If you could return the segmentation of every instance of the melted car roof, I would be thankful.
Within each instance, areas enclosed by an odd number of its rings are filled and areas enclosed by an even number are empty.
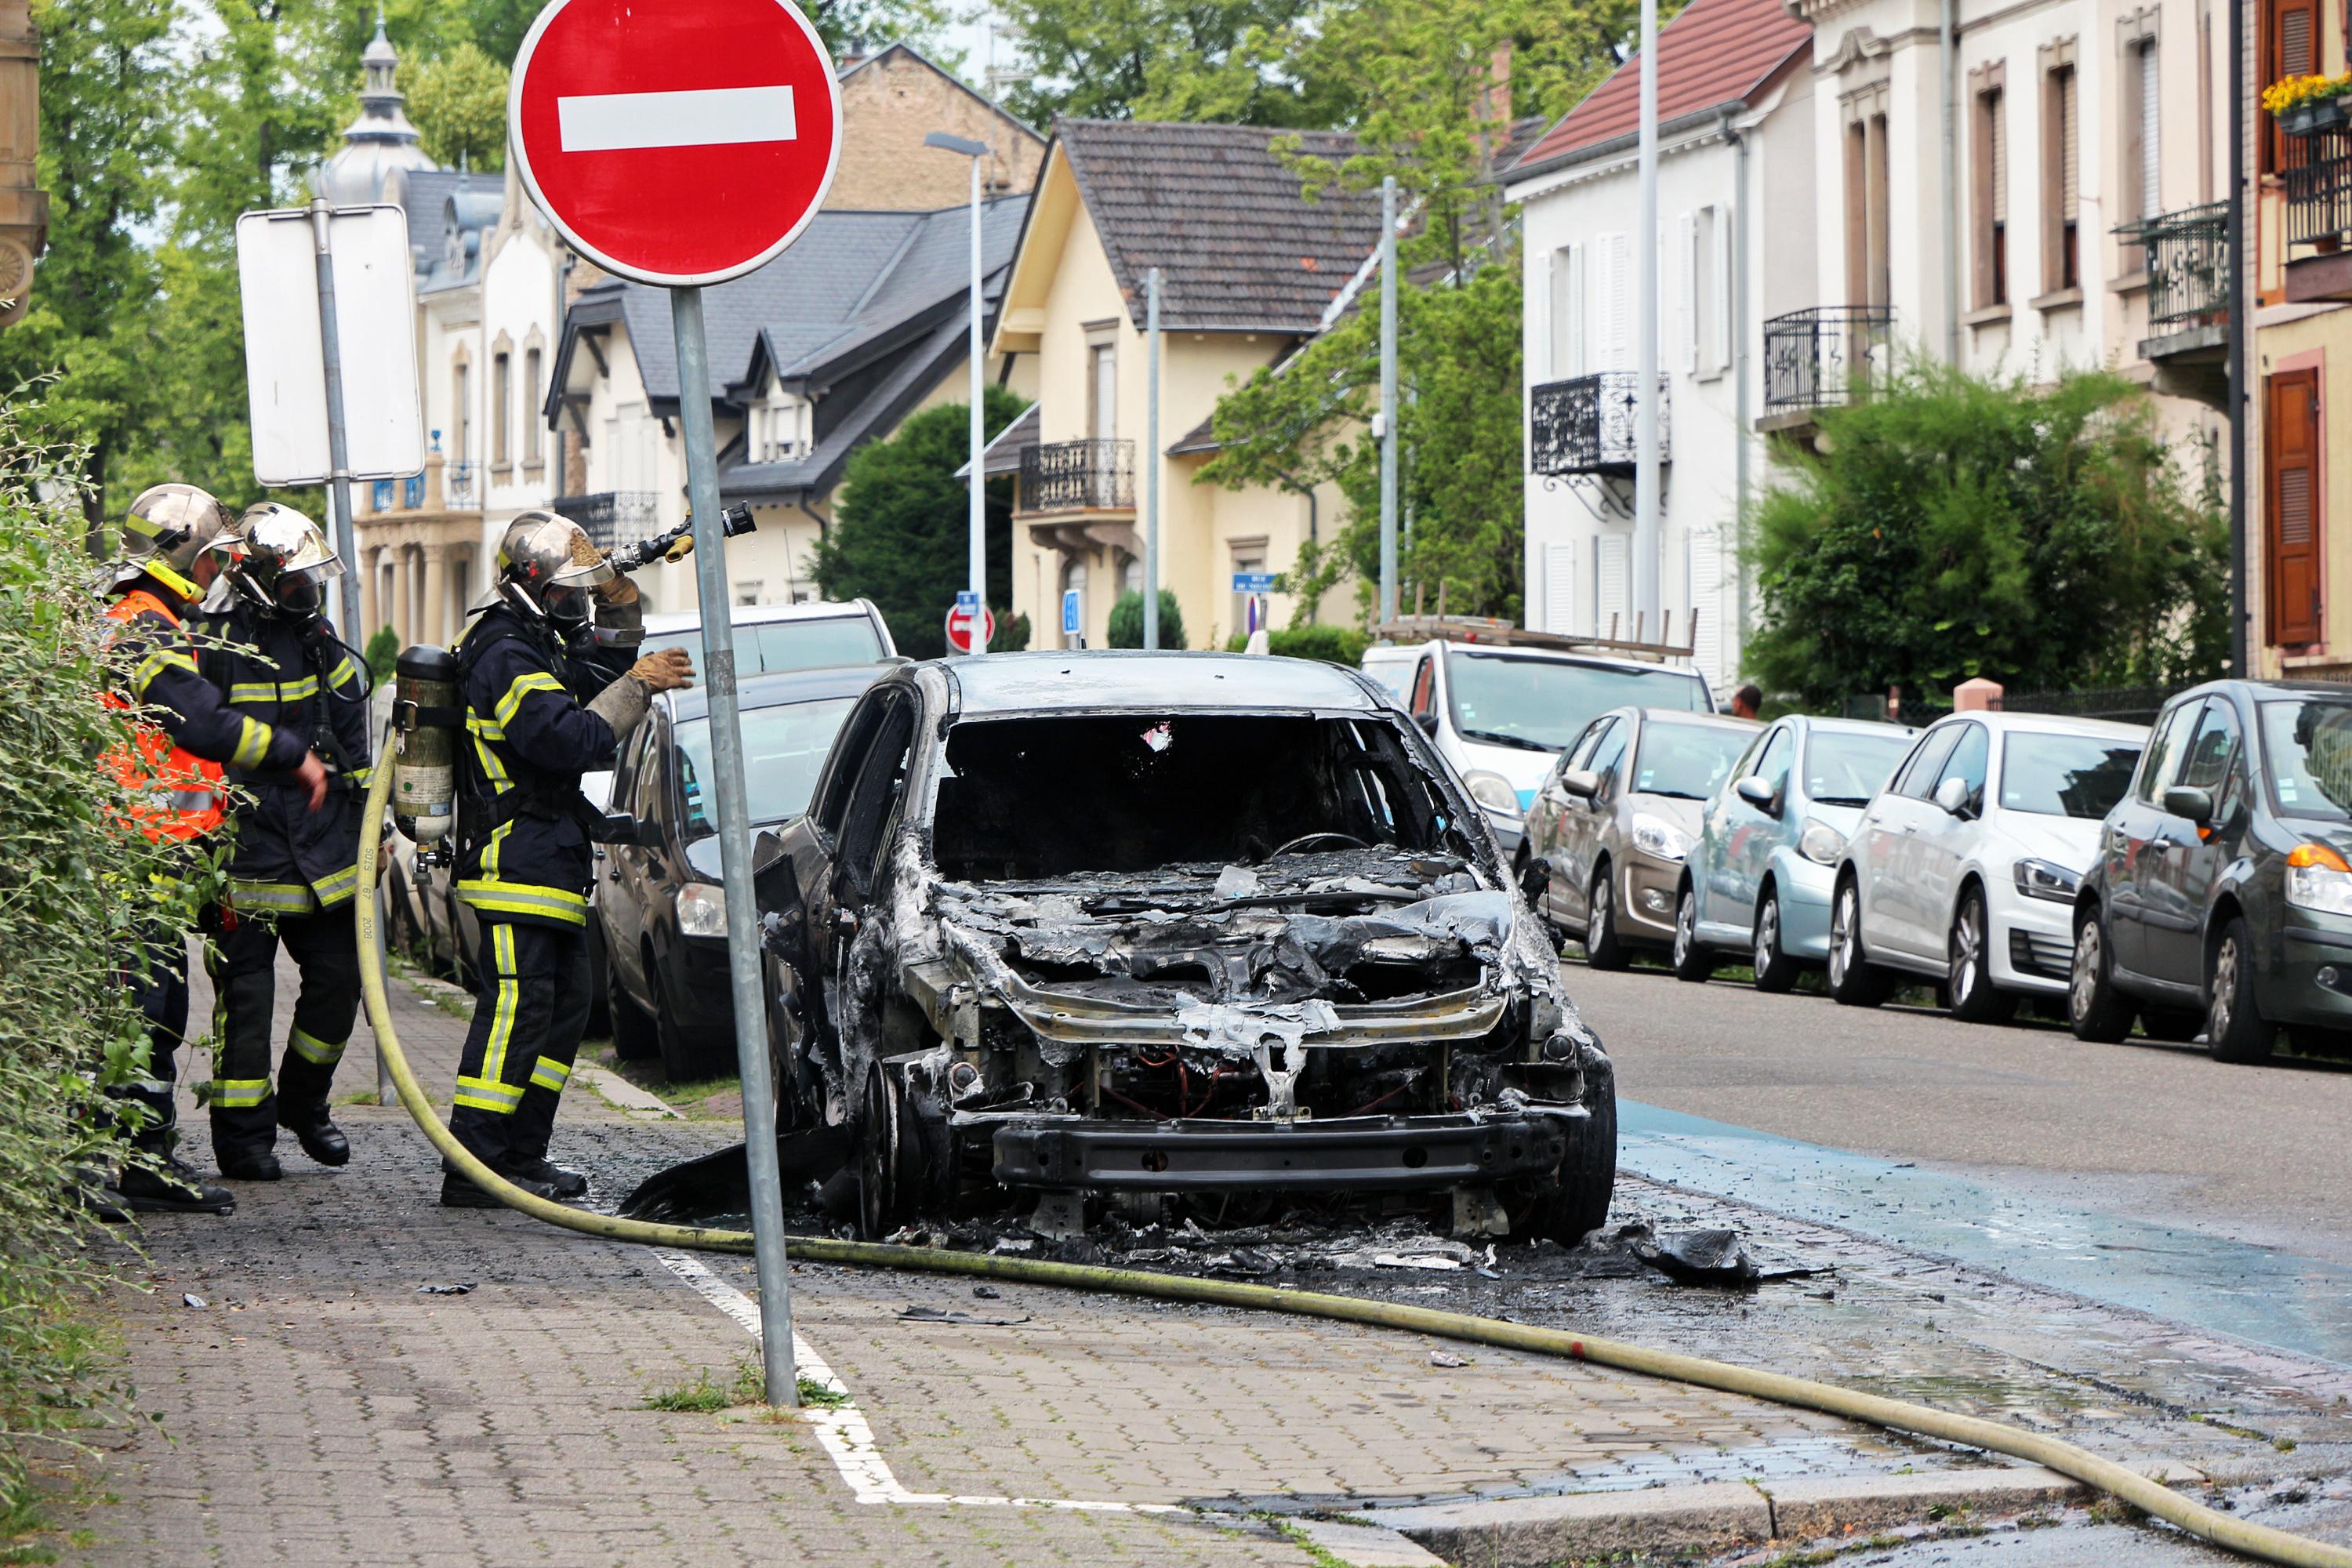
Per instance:
[[[1377,711],[1388,705],[1386,696],[1350,668],[1316,661],[1265,655],[1103,649],[1009,653],[958,659],[941,667],[955,684],[957,709],[964,716],[1057,710],[1112,710],[1307,709]]]

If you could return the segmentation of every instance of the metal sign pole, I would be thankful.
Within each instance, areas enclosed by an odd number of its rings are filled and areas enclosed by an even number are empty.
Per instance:
[[[1142,608],[1144,648],[1155,651],[1160,647],[1159,593],[1160,479],[1160,450],[1159,438],[1161,270],[1155,266],[1147,276],[1147,407],[1145,466],[1146,493]]]
[[[1396,181],[1389,175],[1382,184],[1382,230],[1381,238],[1380,374],[1378,436],[1380,442],[1380,603],[1382,624],[1396,619],[1398,597],[1397,346]]]
[[[702,637],[704,681],[712,754],[736,1037],[741,1086],[767,1396],[772,1406],[797,1404],[772,1067],[768,1053],[752,885],[751,855],[726,561],[726,542],[717,477],[701,289],[679,286],[671,292]]]
[[[315,247],[331,471],[330,492],[334,541],[343,565],[339,595],[341,631],[343,640],[356,647],[359,637],[359,583],[340,349],[340,335],[331,252],[330,207],[323,197],[314,197],[310,208]],[[376,1053],[376,1088],[379,1106],[397,1104],[397,1094],[385,1057]]]
[[[969,590],[977,595],[982,612],[974,633],[973,654],[985,654],[989,639],[985,636],[987,596],[983,457],[984,447],[984,352],[982,331],[983,278],[982,223],[983,219],[981,159],[971,159],[970,311],[968,355],[970,395],[969,424],[970,464],[969,485]]]

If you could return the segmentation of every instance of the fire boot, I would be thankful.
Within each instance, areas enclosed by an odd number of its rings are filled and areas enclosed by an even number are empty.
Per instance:
[[[283,1178],[283,1168],[274,1151],[268,1146],[246,1143],[222,1144],[216,1141],[215,1154],[223,1178],[233,1181],[275,1182]]]
[[[589,1181],[583,1173],[553,1163],[543,1156],[511,1156],[501,1167],[501,1173],[511,1179],[547,1185],[560,1198],[572,1198],[585,1194],[589,1189]]]
[[[163,1173],[138,1166],[125,1167],[114,1184],[125,1209],[145,1213],[205,1213],[226,1215],[236,1208],[236,1198],[227,1189],[203,1182],[194,1168],[173,1158]]]
[[[500,1199],[475,1184],[471,1179],[457,1171],[446,1172],[439,1202],[443,1207],[473,1209],[497,1209],[506,1206]],[[506,1178],[518,1187],[536,1196],[551,1201],[560,1201],[560,1194],[548,1184],[520,1176],[509,1175]]]
[[[352,1149],[345,1135],[331,1120],[328,1106],[322,1101],[313,1105],[290,1104],[281,1093],[278,1110],[280,1126],[295,1134],[306,1154],[322,1165],[339,1167],[349,1163]]]

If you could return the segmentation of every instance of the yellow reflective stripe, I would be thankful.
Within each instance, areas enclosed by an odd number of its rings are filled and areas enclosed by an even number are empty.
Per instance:
[[[241,717],[241,728],[239,739],[230,760],[231,765],[241,770],[249,770],[259,766],[266,759],[274,737],[274,731],[267,724],[249,717]]]
[[[166,585],[182,597],[193,603],[204,598],[205,593],[191,580],[157,557],[150,557],[138,563],[142,571]]]
[[[307,1060],[320,1066],[334,1066],[346,1050],[347,1042],[329,1042],[321,1040],[296,1026],[289,1031],[289,1048]]]
[[[349,657],[345,655],[329,679],[331,686],[356,685],[360,683],[361,672]]]
[[[131,679],[131,685],[134,693],[143,696],[145,689],[154,678],[168,668],[181,668],[193,675],[198,673],[198,667],[193,658],[184,654],[168,650],[161,650],[152,654],[138,666]]]
[[[469,711],[466,717],[466,723],[469,732],[485,739],[503,741],[505,736],[502,725]]]
[[[458,1106],[503,1114],[513,1113],[521,1103],[522,1091],[478,1078],[460,1076],[454,1102]]]
[[[501,727],[512,721],[522,700],[530,692],[542,690],[563,693],[566,688],[550,672],[531,671],[517,677],[506,692],[498,701],[495,708],[496,721]]]
[[[217,1079],[209,1086],[209,1103],[214,1107],[226,1109],[245,1109],[257,1107],[271,1095],[270,1080],[265,1077],[257,1079]]]
[[[569,890],[540,885],[508,882],[487,879],[460,880],[457,889],[459,900],[478,910],[551,915],[573,923],[585,924],[588,901],[585,896]]]
[[[371,765],[352,770],[343,775],[355,785],[364,788],[372,780],[374,768]]]
[[[302,883],[269,883],[233,879],[231,884],[233,904],[237,910],[299,913],[309,912],[314,901],[311,887]]]
[[[530,1082],[534,1086],[561,1093],[572,1071],[571,1064],[541,1058],[535,1063]]]
[[[478,761],[485,777],[494,787],[494,793],[502,793],[511,785],[511,780],[501,762],[489,749],[480,737],[477,736],[475,742]]]
[[[322,908],[333,908],[352,898],[356,892],[359,868],[355,865],[326,878],[316,880],[311,885]]]
[[[292,702],[318,695],[319,688],[316,677],[307,676],[292,682],[234,682],[229,689],[229,700],[233,703]]]
[[[498,981],[495,1002],[480,1079],[502,1088],[506,1053],[511,1042],[520,994],[513,929],[509,924],[498,923],[491,926],[492,960]]]

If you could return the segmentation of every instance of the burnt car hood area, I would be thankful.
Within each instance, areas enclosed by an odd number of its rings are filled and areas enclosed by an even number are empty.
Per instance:
[[[1198,1202],[1227,1219],[1297,1205],[1436,1208],[1459,1234],[1572,1239],[1604,1222],[1614,1166],[1614,1076],[1566,994],[1553,944],[1509,879],[1477,809],[1404,717],[1355,673],[1259,657],[1047,655],[1079,674],[1109,663],[1120,684],[1154,686],[1163,703],[1090,707],[1084,678],[1070,680],[1071,705],[1041,712],[1017,664],[1041,656],[991,657],[981,670],[919,665],[877,686],[844,731],[812,812],[761,845],[763,926],[780,970],[783,1125],[848,1127],[862,1229],[884,1234],[920,1215],[1022,1204],[1069,1228],[1112,1209],[1129,1221],[1171,1218]],[[893,826],[862,843],[858,825],[883,815]]]

